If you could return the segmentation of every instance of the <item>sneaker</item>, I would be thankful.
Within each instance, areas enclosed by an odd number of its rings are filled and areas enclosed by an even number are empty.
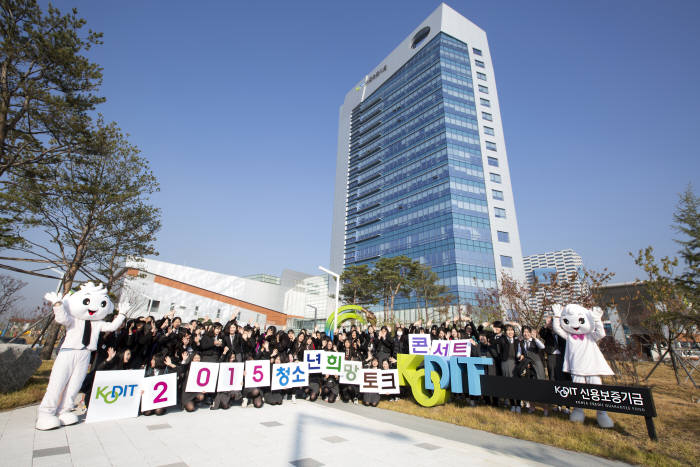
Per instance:
[[[292,403],[296,404],[296,396],[294,393],[291,397]]]
[[[515,406],[511,406],[510,411],[512,412],[516,412],[516,408]]]
[[[359,401],[358,402],[358,398],[354,398],[353,401],[354,404],[357,405],[358,405]]]
[[[242,400],[242,404],[241,406],[242,408],[246,408],[248,404],[248,400],[247,398],[243,398]]]
[[[515,412],[519,414],[521,413],[521,408],[522,407],[518,406],[516,407],[515,408]]]

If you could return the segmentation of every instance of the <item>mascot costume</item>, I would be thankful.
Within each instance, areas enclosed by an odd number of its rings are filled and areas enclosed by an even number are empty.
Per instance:
[[[67,294],[62,298],[56,293],[47,293],[44,298],[52,304],[56,322],[65,326],[66,330],[65,338],[53,366],[46,392],[39,407],[36,428],[40,430],[48,430],[64,425],[70,425],[78,422],[78,418],[72,411],[75,398],[80,389],[87,372],[90,360],[91,352],[96,350],[97,341],[101,332],[109,332],[117,330],[125,319],[124,315],[120,314],[111,322],[106,322],[102,319],[113,312],[114,307],[103,285],[97,286],[89,282],[82,285],[77,292]]]
[[[601,376],[614,374],[597,345],[597,341],[606,336],[602,321],[602,311],[599,307],[589,310],[577,304],[570,304],[563,308],[559,305],[553,305],[554,318],[552,323],[553,329],[558,335],[566,340],[566,348],[563,365],[563,371],[571,374],[574,383],[602,384]],[[601,428],[612,428],[615,424],[605,411],[597,411],[597,422]],[[583,422],[585,417],[583,408],[575,408],[570,416],[570,421]]]

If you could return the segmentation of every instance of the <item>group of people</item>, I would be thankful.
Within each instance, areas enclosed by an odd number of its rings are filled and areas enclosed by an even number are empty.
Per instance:
[[[340,384],[337,376],[312,374],[307,387],[273,391],[269,388],[245,388],[241,391],[208,394],[187,392],[185,386],[191,362],[243,362],[249,360],[270,360],[272,364],[303,361],[305,350],[323,350],[343,353],[346,361],[361,361],[364,368],[395,369],[397,354],[409,354],[409,334],[430,334],[433,340],[471,339],[471,356],[491,357],[495,363],[487,369],[489,375],[560,380],[567,380],[567,375],[561,371],[566,341],[553,332],[550,318],[540,331],[516,323],[496,321],[477,325],[468,318],[462,321],[447,321],[440,324],[424,323],[420,320],[408,326],[375,326],[341,328],[331,337],[318,330],[278,330],[274,325],[262,330],[256,323],[239,323],[237,315],[225,323],[192,321],[185,323],[172,312],[160,319],[149,316],[126,320],[118,329],[101,335],[92,358],[91,369],[84,381],[81,392],[89,395],[96,371],[134,369],[144,369],[145,376],[178,373],[178,406],[189,412],[206,403],[211,409],[226,409],[239,399],[242,406],[252,405],[258,408],[266,404],[276,405],[302,398],[314,401],[320,398],[333,404],[338,399],[347,402],[376,406],[381,399],[394,400],[398,397],[360,392],[357,385]],[[496,406],[502,404],[519,413],[522,406],[534,410],[528,403],[463,396],[472,405],[482,401]],[[142,414],[163,414],[166,409],[157,409]],[[405,387],[401,391],[401,398],[409,393]]]

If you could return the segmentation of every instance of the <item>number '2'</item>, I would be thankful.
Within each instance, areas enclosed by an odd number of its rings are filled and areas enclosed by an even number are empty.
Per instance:
[[[167,397],[163,397],[163,396],[167,390],[167,383],[163,381],[158,381],[154,386],[154,390],[158,390],[160,386],[162,388],[161,392],[154,398],[153,403],[156,403],[167,402]]]

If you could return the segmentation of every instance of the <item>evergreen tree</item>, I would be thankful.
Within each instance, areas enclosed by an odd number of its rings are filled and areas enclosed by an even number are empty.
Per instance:
[[[341,285],[340,295],[344,302],[350,304],[365,305],[376,304],[378,301],[378,291],[373,279],[368,265],[351,265],[344,270],[340,277]]]
[[[91,134],[91,153],[79,153],[65,159],[51,168],[50,174],[38,179],[16,178],[9,187],[7,199],[11,200],[14,211],[21,214],[21,221],[24,226],[34,229],[32,238],[12,248],[21,252],[27,257],[63,271],[62,286],[64,295],[70,290],[78,276],[103,282],[110,287],[116,282],[119,268],[128,256],[155,254],[155,234],[160,227],[160,210],[150,205],[150,195],[160,188],[147,163],[137,148],[131,145],[114,123],[106,125],[99,121]],[[44,357],[49,359],[59,327],[54,323],[48,331]]]
[[[3,0],[0,4],[0,32],[2,39],[0,46],[0,182],[4,191],[17,177],[31,179],[44,176],[46,167],[57,163],[88,141],[90,122],[89,112],[105,99],[94,94],[102,82],[102,69],[83,54],[94,45],[101,44],[102,34],[91,31],[81,34],[85,20],[78,17],[75,9],[64,15],[50,4],[45,14],[35,0]],[[13,245],[21,242],[23,238],[17,224],[19,216],[0,203],[0,247]]]
[[[692,301],[697,309],[700,299],[700,291],[698,287],[700,280],[700,215],[697,210],[700,205],[700,198],[693,193],[692,184],[681,195],[674,217],[673,228],[685,237],[675,240],[681,247],[679,253],[685,264],[685,270],[676,280],[679,285],[685,289],[688,299]]]
[[[380,295],[384,302],[385,320],[395,322],[394,309],[395,300],[398,295],[410,296],[412,282],[420,263],[414,261],[409,257],[401,255],[402,256],[380,258],[376,263],[372,274],[373,279],[379,290]]]

